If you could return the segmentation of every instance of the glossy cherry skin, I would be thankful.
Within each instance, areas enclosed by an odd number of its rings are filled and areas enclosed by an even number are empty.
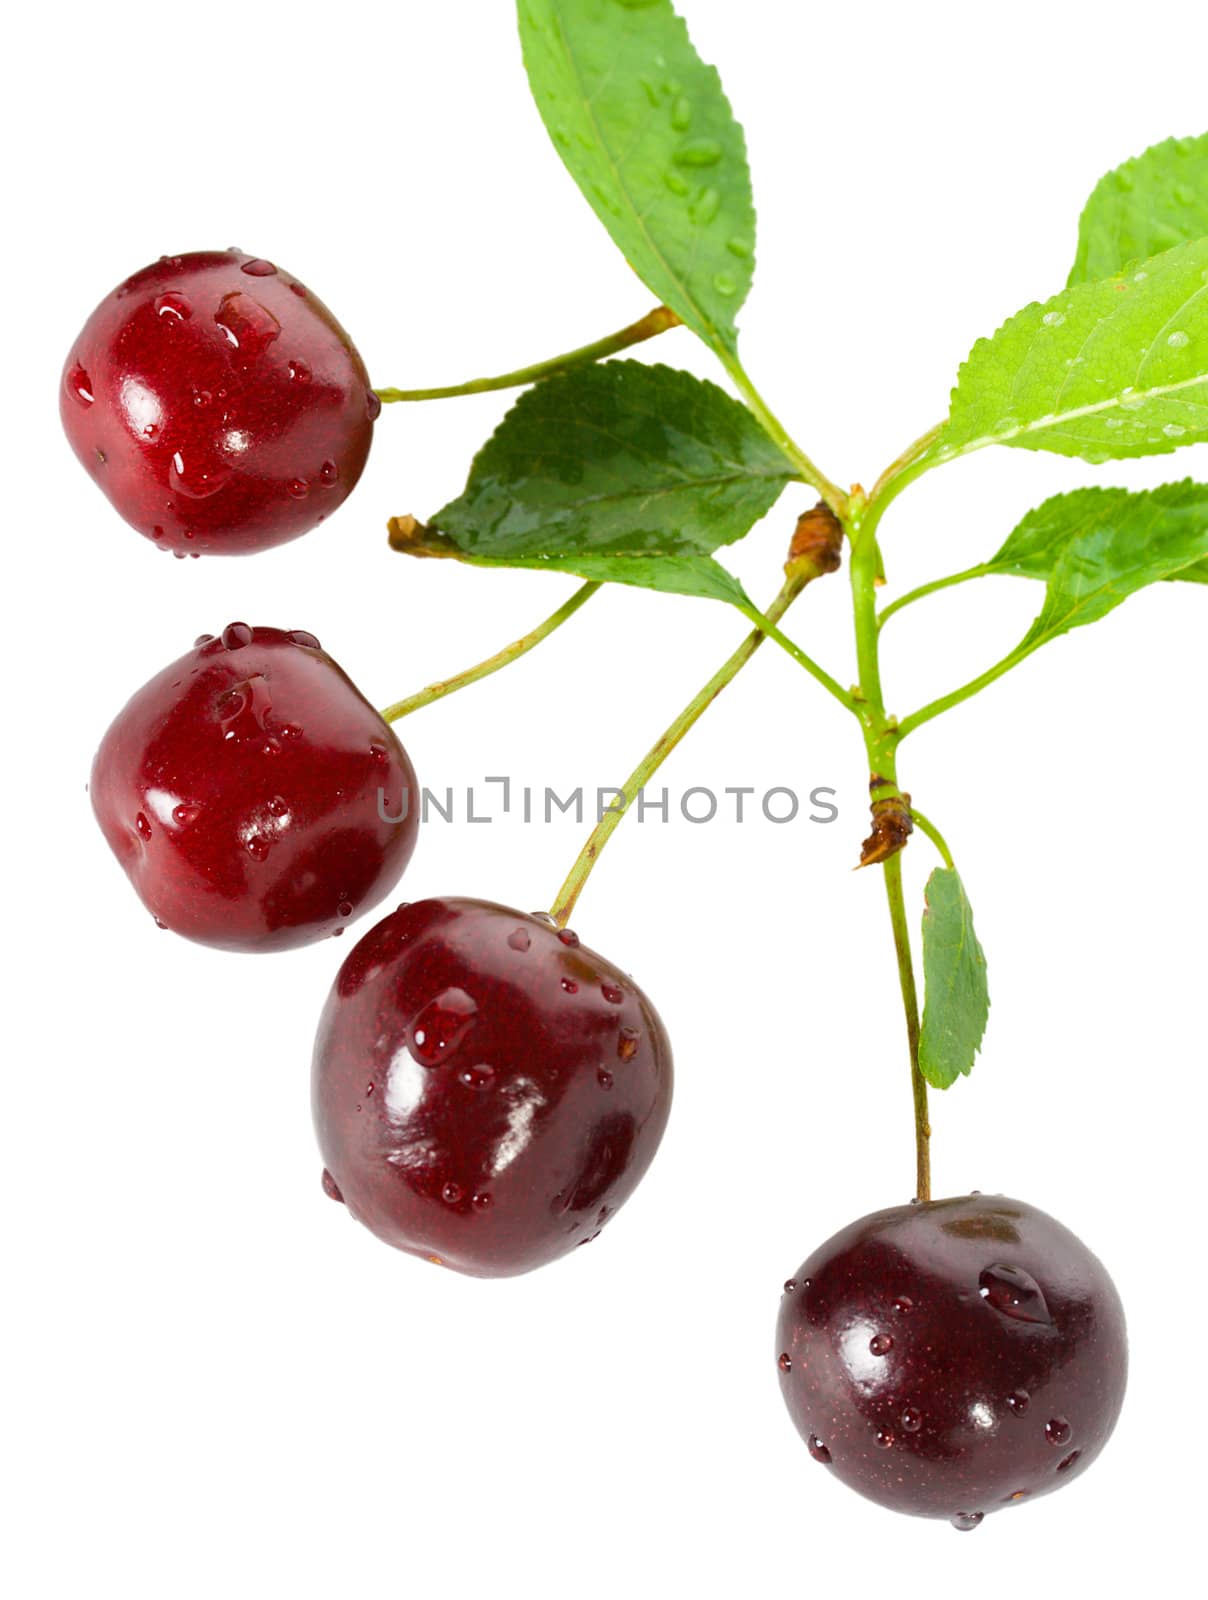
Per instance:
[[[349,494],[363,471],[379,406],[358,351],[327,308],[297,280],[268,261],[233,250],[166,257],[132,276],[94,309],[67,357],[60,387],[61,420],[75,453],[124,518],[161,548],[183,555],[251,553],[294,539],[331,515]]]
[[[811,1254],[784,1287],[777,1330],[776,1355],[784,1401],[814,1460],[858,1492],[893,1510],[950,1520],[961,1529],[975,1527],[986,1514],[1060,1488],[1082,1474],[1105,1445],[1120,1412],[1127,1377],[1127,1339],[1121,1302],[1104,1267],[1073,1233],[1039,1209],[1001,1196],[971,1196],[880,1211],[850,1224]]]
[[[233,623],[218,638],[208,636],[136,692],[105,733],[92,768],[90,795],[101,829],[144,904],[163,926],[195,940],[225,949],[257,952],[290,949],[342,931],[351,918],[375,905],[395,886],[412,853],[417,833],[418,795],[414,770],[395,734],[311,634]]]
[[[651,1003],[629,977],[547,920],[475,899],[441,898],[402,907],[373,928],[351,952],[334,984],[318,1029],[313,1066],[313,1106],[327,1192],[388,1244],[468,1274],[498,1277],[532,1270],[595,1238],[636,1186],[656,1152],[667,1120],[672,1094],[672,1055],[666,1032]]]

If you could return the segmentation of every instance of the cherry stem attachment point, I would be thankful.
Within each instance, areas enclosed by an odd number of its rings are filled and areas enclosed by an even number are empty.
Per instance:
[[[678,315],[667,306],[659,305],[642,318],[612,334],[566,353],[501,375],[472,379],[460,384],[423,389],[380,388],[374,391],[383,403],[412,402],[444,399],[525,386],[599,360],[656,336],[680,324]]]
[[[565,927],[600,853],[641,790],[697,721],[759,649],[770,629],[786,612],[811,578],[800,575],[788,578],[765,613],[757,613],[760,623],[672,722],[630,774],[620,797],[608,808],[591,833],[554,900],[551,915],[559,927]]]
[[[434,683],[422,690],[384,709],[381,714],[385,721],[392,723],[469,685],[495,673],[527,653],[556,630],[582,607],[602,585],[596,581],[590,581],[582,584],[565,603],[535,628],[490,657],[454,676]]]

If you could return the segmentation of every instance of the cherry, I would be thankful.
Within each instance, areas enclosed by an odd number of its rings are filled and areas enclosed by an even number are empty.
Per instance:
[[[962,1530],[977,1526],[988,1513],[1064,1486],[1088,1468],[1110,1436],[1121,1407],[1126,1382],[1127,1344],[1123,1312],[1115,1287],[1101,1263],[1069,1230],[1040,1210],[1012,1198],[973,1196],[883,1210],[852,1223],[816,1250],[785,1285],[777,1331],[777,1362],[785,1405],[814,1458],[855,1490],[896,1511],[950,1519]]]
[[[379,408],[360,355],[327,308],[295,279],[269,262],[232,250],[165,257],[127,280],[92,312],[66,360],[60,394],[61,419],[76,454],[123,517],[141,533],[177,555],[258,551],[302,535],[338,508],[361,477]]]
[[[631,979],[548,920],[475,899],[440,898],[402,907],[374,927],[350,953],[335,981],[319,1026],[314,1055],[313,1102],[326,1191],[385,1242],[468,1274],[499,1277],[534,1269],[595,1238],[636,1186],[661,1141],[672,1097],[672,1057],[667,1035],[653,1006]]]
[[[417,832],[418,800],[414,770],[395,734],[311,634],[231,623],[218,638],[207,635],[137,692],[107,730],[94,761],[90,788],[93,807],[103,832],[143,902],[162,925],[200,942],[228,949],[270,951],[292,948],[341,931],[353,916],[373,906],[394,886],[411,856]]]

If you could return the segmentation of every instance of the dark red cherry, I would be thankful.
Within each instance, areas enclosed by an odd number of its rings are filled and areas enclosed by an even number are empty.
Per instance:
[[[775,1351],[782,1390],[790,1415],[815,1459],[849,1486],[892,1510],[948,1519],[964,1531],[976,1527],[987,1514],[1060,1488],[1081,1474],[1103,1448],[1117,1420],[1126,1386],[1127,1344],[1122,1305],[1106,1269],[1075,1235],[1041,1210],[1004,1196],[974,1196],[883,1210],[852,1223],[816,1250],[784,1286]]]
[[[177,554],[252,553],[295,538],[333,514],[354,487],[366,462],[379,405],[356,347],[325,306],[289,274],[266,261],[233,250],[166,257],[132,276],[93,311],[67,357],[60,392],[61,419],[76,454],[123,517],[148,538]]]
[[[348,956],[332,990],[319,1027],[314,1054],[313,1105],[328,1194],[335,1190],[356,1217],[387,1243],[474,1276],[499,1276],[529,1271],[593,1239],[638,1184],[661,1141],[673,1092],[669,1038],[652,1004],[628,976],[541,918],[474,899],[446,898],[404,906],[373,928]]]
[[[108,728],[94,761],[89,790],[102,831],[142,900],[162,926],[204,943],[232,950],[281,951],[341,932],[350,920],[376,904],[394,887],[415,848],[418,808],[415,773],[397,737],[310,633],[230,624],[218,638],[207,636],[138,691]]]

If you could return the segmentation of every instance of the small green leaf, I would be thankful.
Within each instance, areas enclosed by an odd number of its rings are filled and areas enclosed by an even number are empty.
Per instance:
[[[1122,276],[1071,288],[1045,303],[1031,305],[1009,320],[992,338],[980,340],[961,369],[948,420],[937,443],[938,460],[997,444],[1051,451],[1092,461],[1157,454],[1208,438],[1208,238],[1171,248]]]
[[[750,287],[754,262],[755,217],[743,133],[730,110],[715,69],[702,63],[669,0],[517,0],[520,34],[531,91],[556,149],[585,196],[637,274],[701,338],[719,352],[733,354],[738,339],[733,320]]]
[[[1026,515],[987,566],[987,571],[1043,579],[1048,585],[1043,609],[1020,647],[1029,650],[1069,630],[1100,619],[1136,591],[1156,581],[1178,577],[1208,582],[1208,486],[1188,480],[1136,493],[1120,489],[1087,488],[1056,496]]]
[[[1094,189],[1080,218],[1078,251],[1069,279],[1070,285],[1103,279],[1135,262],[1188,241],[1208,236],[1208,133],[1195,138],[1169,139],[1152,147],[1105,175]]]
[[[920,1038],[920,1069],[927,1082],[937,1089],[949,1088],[961,1074],[970,1074],[986,1028],[989,1008],[985,956],[975,934],[971,908],[958,872],[950,868],[937,868],[928,880],[923,925],[923,962],[925,982],[925,1001]]]
[[[771,507],[796,471],[745,409],[717,386],[674,369],[627,360],[582,368],[540,384],[522,396],[475,459],[465,491],[432,519],[432,525],[467,560],[484,564],[547,568],[669,591],[749,604],[738,582],[711,558],[717,548],[741,538]]]

